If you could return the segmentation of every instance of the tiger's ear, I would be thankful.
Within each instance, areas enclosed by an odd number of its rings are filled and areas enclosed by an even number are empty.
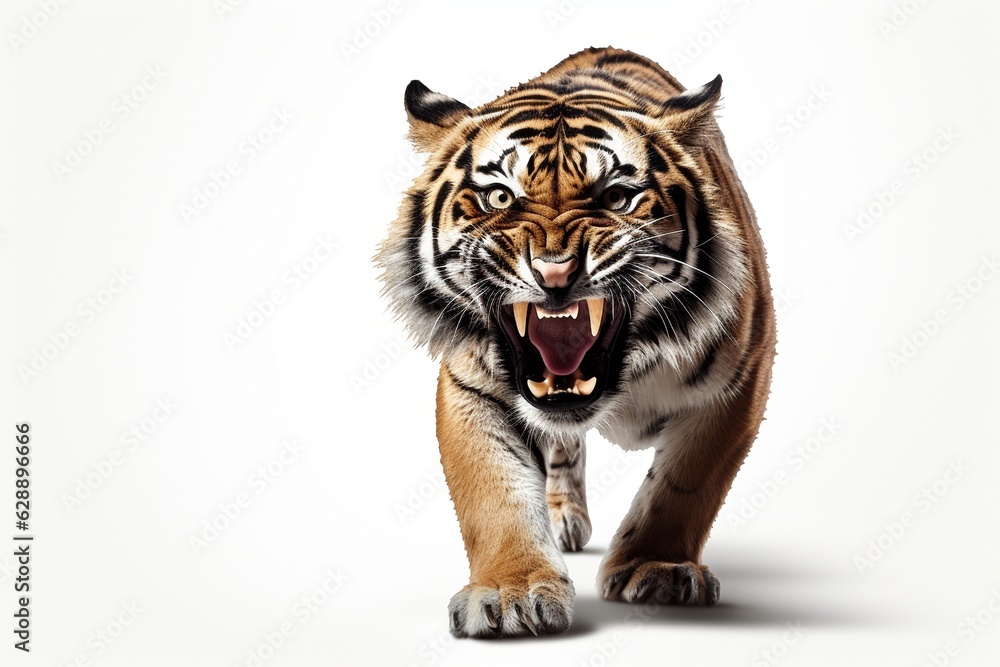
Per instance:
[[[722,77],[718,74],[713,80],[696,89],[691,89],[669,99],[662,106],[662,117],[666,127],[674,132],[675,136],[684,139],[693,139],[701,130],[704,123],[711,119],[721,96]]]
[[[420,151],[433,152],[438,146],[443,136],[469,114],[470,108],[461,102],[445,95],[431,91],[418,80],[412,80],[407,87],[404,96],[404,105],[408,116],[410,127],[409,137]]]

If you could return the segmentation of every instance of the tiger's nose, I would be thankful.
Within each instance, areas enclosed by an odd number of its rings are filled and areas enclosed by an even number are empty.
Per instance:
[[[535,274],[536,281],[542,288],[563,288],[569,284],[579,265],[575,256],[557,262],[547,261],[537,257],[531,260],[531,266]]]

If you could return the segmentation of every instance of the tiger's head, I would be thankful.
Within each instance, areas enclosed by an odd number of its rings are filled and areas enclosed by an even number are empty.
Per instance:
[[[388,294],[416,337],[438,356],[472,344],[487,370],[524,417],[550,425],[589,424],[600,410],[602,396],[619,394],[624,383],[660,363],[681,360],[728,326],[735,313],[733,286],[740,284],[739,239],[727,227],[727,214],[701,156],[703,135],[715,127],[713,113],[720,96],[721,77],[687,93],[660,68],[641,70],[620,59],[605,67],[557,68],[475,109],[412,81],[403,98],[415,147],[429,154],[425,170],[407,194],[400,216],[378,254]]]

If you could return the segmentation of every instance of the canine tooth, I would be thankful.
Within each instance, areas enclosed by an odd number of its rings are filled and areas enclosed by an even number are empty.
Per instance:
[[[574,392],[584,396],[588,396],[592,393],[596,386],[597,380],[596,376],[586,381],[577,380],[574,384]]]
[[[588,298],[587,301],[590,319],[591,330],[592,336],[597,337],[600,330],[603,315],[604,305],[604,298]]]
[[[542,382],[536,382],[529,379],[527,381],[528,388],[536,398],[541,398],[552,392],[552,388],[550,382],[546,380]]]
[[[529,306],[528,302],[517,302],[513,304],[513,309],[516,325],[520,336],[524,338],[526,330],[527,314]]]

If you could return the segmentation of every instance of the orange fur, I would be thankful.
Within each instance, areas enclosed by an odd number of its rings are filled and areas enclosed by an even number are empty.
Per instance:
[[[754,215],[713,115],[720,96],[721,78],[687,93],[672,76],[650,60],[616,49],[588,49],[476,110],[413,82],[405,93],[412,142],[431,154],[378,256],[388,291],[418,340],[442,360],[437,393],[437,432],[443,465],[469,559],[471,581],[450,603],[452,631],[462,637],[561,631],[570,625],[574,592],[558,549],[579,550],[591,535],[584,481],[583,432],[592,426],[626,448],[655,447],[654,462],[601,567],[597,588],[609,599],[709,604],[718,601],[719,583],[700,559],[715,517],[758,431],[769,390],[775,343],[774,315],[764,250]],[[562,257],[578,250],[598,290],[597,268],[626,252],[625,238],[698,260],[698,267],[674,258],[676,281],[650,281],[630,306],[626,343],[608,395],[570,418],[535,410],[518,383],[497,326],[508,304],[543,299],[525,267],[527,257]],[[628,213],[605,212],[593,175],[612,166],[630,155],[630,188],[646,173],[645,190]],[[519,202],[511,211],[484,211],[482,174],[492,174]],[[502,274],[503,287],[480,288],[484,271]],[[630,279],[662,278],[649,264]]]

